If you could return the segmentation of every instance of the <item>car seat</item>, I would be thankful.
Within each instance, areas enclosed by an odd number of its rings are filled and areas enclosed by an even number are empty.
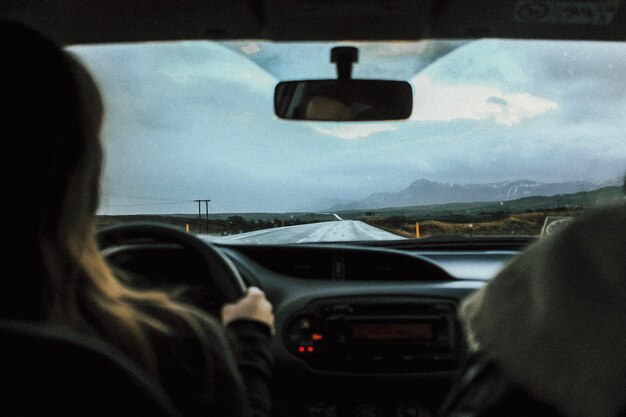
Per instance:
[[[91,416],[180,417],[180,413],[174,407],[162,388],[121,352],[105,343],[94,338],[79,336],[69,329],[48,324],[13,320],[7,321],[1,320],[0,325],[0,338],[3,353],[0,357],[0,378],[3,384],[0,406],[0,415],[20,417],[49,416],[61,416],[68,417]]]

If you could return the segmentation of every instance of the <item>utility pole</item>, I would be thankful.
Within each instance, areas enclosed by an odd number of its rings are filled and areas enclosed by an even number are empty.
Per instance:
[[[202,226],[201,209],[201,201],[199,200],[194,200],[194,201],[198,202],[198,206],[199,210],[198,212],[199,216],[199,220],[198,227],[199,228],[198,232],[201,233],[202,231]]]
[[[208,204],[210,200],[205,200],[205,207],[206,221],[207,235],[209,231],[209,211]]]
[[[198,225],[199,229],[199,233],[202,233],[202,220],[201,203],[203,202],[205,203],[206,217],[205,215],[206,223],[206,228],[207,234],[209,231],[208,204],[211,200],[207,199],[200,199],[196,200],[193,200],[198,203],[199,224]]]

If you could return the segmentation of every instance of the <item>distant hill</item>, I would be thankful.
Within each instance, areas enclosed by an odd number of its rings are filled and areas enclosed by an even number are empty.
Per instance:
[[[375,193],[361,200],[344,203],[336,204],[328,208],[328,211],[335,212],[350,210],[380,209],[384,208],[471,202],[492,202],[509,201],[527,197],[559,195],[590,191],[609,186],[621,185],[621,180],[611,180],[596,184],[588,182],[578,181],[555,183],[543,183],[527,180],[521,180],[482,184],[456,184],[436,182],[425,179],[415,181],[406,189],[396,192],[387,192]]]
[[[345,220],[358,219],[369,215],[378,218],[408,217],[413,221],[430,220],[434,219],[449,222],[473,222],[490,221],[508,215],[520,213],[556,211],[583,211],[609,205],[626,203],[623,186],[609,186],[592,191],[550,196],[535,196],[506,201],[484,202],[472,202],[450,203],[434,205],[422,205],[403,207],[378,209],[368,214],[369,210],[358,210],[338,211],[339,215]]]

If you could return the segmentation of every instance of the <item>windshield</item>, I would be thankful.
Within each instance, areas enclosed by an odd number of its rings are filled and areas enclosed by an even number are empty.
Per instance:
[[[501,236],[545,234],[590,208],[623,201],[622,179],[626,165],[626,82],[626,43],[525,41],[487,39],[474,41],[442,41],[355,43],[277,43],[261,41],[183,42],[74,46],[68,48],[85,62],[100,84],[106,109],[102,138],[106,154],[99,219],[99,225],[131,220],[159,220],[218,241],[250,243],[283,243],[420,238],[432,236]],[[353,71],[353,77],[406,80],[414,87],[413,112],[409,120],[389,122],[300,122],[277,119],[273,111],[274,88],[280,80],[336,78],[336,67],[330,61],[330,50],[337,45],[357,46],[360,57]]]

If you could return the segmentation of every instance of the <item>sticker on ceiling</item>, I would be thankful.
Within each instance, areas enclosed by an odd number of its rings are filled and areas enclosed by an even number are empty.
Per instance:
[[[611,23],[615,15],[621,6],[623,0],[592,0],[582,1],[560,0],[522,0],[517,3],[514,13],[514,20],[526,23],[555,24],[584,25],[607,25]]]

